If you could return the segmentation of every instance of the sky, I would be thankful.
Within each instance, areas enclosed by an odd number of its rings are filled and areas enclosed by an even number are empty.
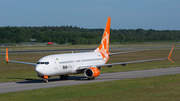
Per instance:
[[[160,30],[180,30],[180,0],[0,0],[0,27],[9,26],[13,26],[11,27],[18,26],[18,27],[25,26],[33,26],[31,27],[38,26],[76,26],[82,28],[104,28],[107,21],[107,17],[111,17],[111,29],[137,29],[139,28],[147,30],[149,29]]]

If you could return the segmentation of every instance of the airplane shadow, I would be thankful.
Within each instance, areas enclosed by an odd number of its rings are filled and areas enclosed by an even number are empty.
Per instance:
[[[28,83],[26,84],[31,83],[44,83],[44,80],[42,79],[25,79],[25,81],[18,81],[15,83],[20,83],[25,84]],[[69,75],[68,80],[78,80],[76,81],[81,80],[86,80],[88,79],[84,76],[70,76]],[[49,77],[48,82],[55,82],[64,81],[68,81],[66,80],[60,80],[60,78],[50,78]]]

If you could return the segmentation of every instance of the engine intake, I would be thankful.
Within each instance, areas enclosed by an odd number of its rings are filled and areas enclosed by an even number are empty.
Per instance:
[[[100,70],[98,68],[94,67],[90,67],[88,68],[84,71],[84,75],[88,78],[93,78],[99,76],[100,72]]]

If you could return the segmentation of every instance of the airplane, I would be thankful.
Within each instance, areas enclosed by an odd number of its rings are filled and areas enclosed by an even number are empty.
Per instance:
[[[111,67],[115,65],[120,65],[124,66],[130,63],[135,63],[151,61],[163,60],[167,59],[174,63],[170,58],[173,50],[174,46],[172,48],[168,57],[166,58],[153,59],[145,60],[133,61],[116,63],[106,64],[109,59],[110,56],[120,54],[133,52],[137,52],[135,51],[131,51],[114,53],[110,53],[109,50],[109,45],[110,29],[111,17],[108,17],[108,18],[104,32],[102,38],[101,42],[98,48],[96,49],[92,52],[74,53],[58,54],[50,55],[43,57],[36,63],[23,62],[19,61],[15,61],[9,60],[8,52],[8,48],[6,48],[6,58],[5,58],[8,65],[8,62],[20,63],[23,64],[33,65],[35,66],[35,70],[38,76],[39,77],[44,79],[44,83],[47,83],[49,78],[52,76],[60,76],[61,81],[62,80],[64,79],[66,80],[68,79],[68,75],[73,74],[75,74],[84,73],[85,77],[90,80],[92,80],[99,76],[101,67]]]

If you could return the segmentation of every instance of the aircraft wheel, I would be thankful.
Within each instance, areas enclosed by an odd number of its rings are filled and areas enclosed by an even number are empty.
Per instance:
[[[91,78],[86,78],[89,80],[91,80]]]
[[[68,75],[64,75],[64,79],[67,80],[68,80]]]
[[[48,83],[48,79],[44,79],[44,83]]]
[[[94,80],[96,78],[86,78],[89,80]]]
[[[64,77],[62,76],[64,75],[60,75],[60,80],[63,80]]]
[[[60,75],[60,79],[63,80],[68,80],[68,75]]]

